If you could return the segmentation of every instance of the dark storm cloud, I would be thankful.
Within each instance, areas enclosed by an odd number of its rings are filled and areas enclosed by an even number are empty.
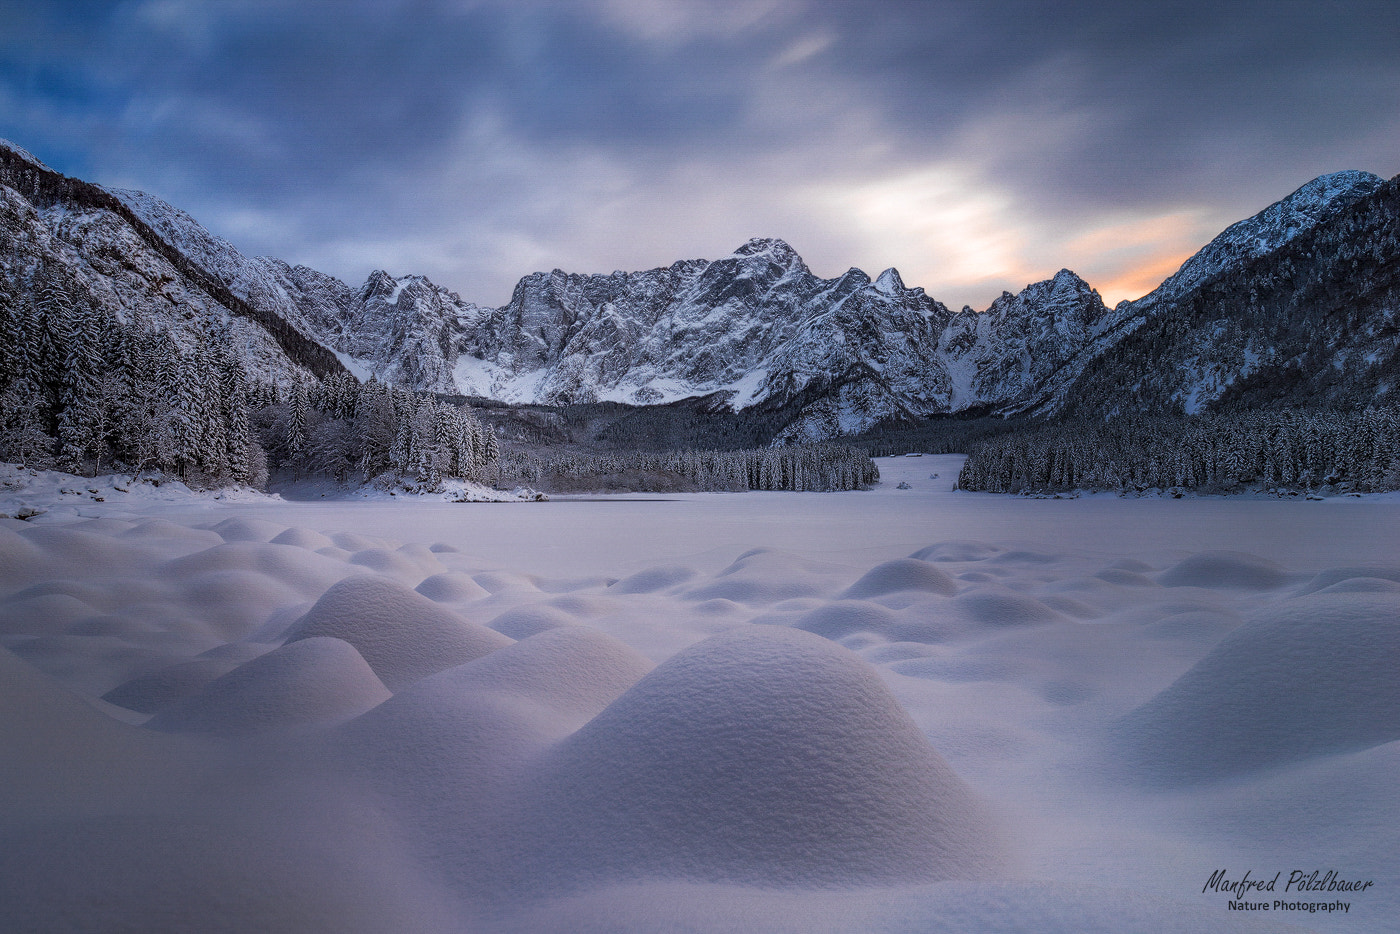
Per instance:
[[[843,38],[840,68],[880,106],[897,132],[935,147],[969,123],[997,114],[1004,120],[976,155],[1048,197],[1120,202],[1180,195],[1182,182],[1202,187],[1242,171],[1304,182],[1318,172],[1349,167],[1394,171],[1400,73],[1400,7],[1393,3],[1217,2],[1132,4],[962,3],[890,3],[874,11],[843,4],[825,5]],[[1036,156],[1023,153],[1021,137],[1039,141],[1057,116],[1082,118],[1082,130]],[[1338,157],[1364,160],[1356,166],[1337,164]]]
[[[718,253],[753,235],[788,236],[821,273],[899,262],[911,279],[952,300],[981,299],[1069,263],[1109,279],[1131,263],[1160,263],[1319,173],[1348,167],[1400,171],[1400,56],[1394,55],[1400,16],[1394,3],[1051,4],[762,0],[589,0],[585,2],[230,2],[0,3],[0,132],[68,173],[157,192],[250,251],[274,253],[356,279],[374,265],[429,273],[479,300],[501,301],[515,278],[539,265],[600,271]],[[1091,244],[1127,238],[1141,249],[1109,255]]]
[[[4,78],[12,89],[103,127],[142,137],[140,149],[155,142],[200,159],[201,171],[260,173],[313,172],[330,178],[361,164],[429,158],[473,108],[490,108],[530,140],[603,140],[622,146],[667,147],[722,136],[743,107],[743,89],[715,72],[743,67],[742,50],[713,46],[694,58],[666,59],[578,11],[546,15],[548,8],[517,5],[343,3],[189,2],[158,0],[148,3],[23,5],[28,36],[13,33],[5,46]]]

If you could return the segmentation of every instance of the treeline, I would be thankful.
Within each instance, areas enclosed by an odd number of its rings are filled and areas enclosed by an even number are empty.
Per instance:
[[[618,485],[639,489],[677,489],[676,480],[685,480],[685,488],[714,491],[774,490],[797,491],[840,491],[866,488],[879,479],[878,469],[866,454],[849,447],[827,444],[730,451],[689,451],[604,453],[519,451],[503,453],[498,469],[501,482],[521,483],[553,489],[607,489]]]
[[[1138,492],[1156,488],[1224,492],[1256,486],[1306,490],[1329,489],[1336,492],[1372,492],[1400,489],[1400,407],[1389,405],[1344,412],[1304,410],[1256,411],[1186,417],[1123,416],[1111,421],[1073,421],[1049,423],[985,440],[971,447],[958,481],[961,489],[1006,493],[1088,490]]]
[[[228,330],[192,330],[180,337],[142,321],[123,322],[100,305],[75,298],[73,285],[51,270],[39,277],[35,288],[18,295],[0,278],[0,458],[33,466],[81,473],[162,471],[202,487],[237,483],[262,486],[272,471],[283,470],[297,476],[322,475],[344,480],[357,473],[372,477],[389,472],[432,484],[449,477],[483,479],[498,453],[495,437],[480,425],[471,410],[373,382],[363,385],[344,372],[320,381],[310,376],[280,386],[250,381]]]
[[[482,426],[471,409],[370,381],[364,384],[345,374],[309,384],[299,383],[285,389],[261,385],[254,393],[253,421],[274,465],[298,477],[320,475],[343,481],[357,474],[371,479],[386,473],[431,486],[450,478],[484,481],[500,453],[494,434]]]
[[[842,441],[867,452],[872,457],[896,456],[913,452],[928,454],[964,453],[989,440],[1035,427],[1036,423],[1026,418],[943,416],[925,419],[920,424],[879,427]]]
[[[102,308],[76,302],[67,283],[55,275],[44,276],[33,293],[16,297],[0,280],[0,457],[26,464],[78,473],[161,470],[204,484],[235,483],[257,484],[266,479],[267,461],[251,427],[247,381],[242,366],[229,349],[227,335],[184,349],[165,331],[122,322]]]

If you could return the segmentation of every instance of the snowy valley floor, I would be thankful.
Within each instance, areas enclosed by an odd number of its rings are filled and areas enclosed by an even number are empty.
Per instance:
[[[1400,903],[1400,501],[1029,499],[950,492],[959,457],[885,458],[878,490],[836,494],[696,494],[560,499],[545,503],[323,502],[46,492],[41,516],[0,521],[0,925],[6,931],[727,931],[848,932],[1393,931]],[[1363,891],[1283,891],[1294,873],[1374,883]],[[1216,871],[1278,884],[1239,896],[1203,888]],[[1347,904],[1330,912],[1276,907]]]

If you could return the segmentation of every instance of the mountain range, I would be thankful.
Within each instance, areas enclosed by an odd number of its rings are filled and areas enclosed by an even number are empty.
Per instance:
[[[316,270],[265,257],[249,258],[175,207],[142,192],[106,188],[63,176],[15,145],[0,142],[0,276],[21,296],[44,270],[59,268],[83,299],[190,339],[217,326],[232,337],[251,375],[270,382],[347,372],[416,390],[518,403],[560,404],[607,401],[649,406],[690,399],[735,410],[758,407],[783,413],[781,437],[794,440],[827,438],[894,421],[957,413],[1105,416],[1129,411],[1198,413],[1228,407],[1303,403],[1354,406],[1389,399],[1400,373],[1400,182],[1353,170],[1322,176],[1216,237],[1149,295],[1108,309],[1091,286],[1068,269],[995,300],[986,310],[951,310],[889,268],[873,278],[857,268],[823,280],[781,239],[753,239],[719,260],[682,260],[662,269],[595,275],[537,271],[522,278],[502,308],[478,306],[423,277],[373,272],[358,289]]]

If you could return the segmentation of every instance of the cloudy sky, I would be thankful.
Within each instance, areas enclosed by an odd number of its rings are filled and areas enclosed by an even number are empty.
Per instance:
[[[1389,177],[1400,172],[1400,3],[1309,0],[1069,3],[815,0],[336,0],[160,0],[0,3],[0,133],[69,175],[159,194],[250,254],[271,254],[360,282],[372,268],[428,275],[474,302],[504,304],[517,278],[538,268],[600,273],[724,255],[754,235],[786,238],[821,276],[893,266],[948,305],[984,307],[995,295],[1072,267],[1113,302],[1145,293],[1216,233],[1322,173],[1356,167]]]

